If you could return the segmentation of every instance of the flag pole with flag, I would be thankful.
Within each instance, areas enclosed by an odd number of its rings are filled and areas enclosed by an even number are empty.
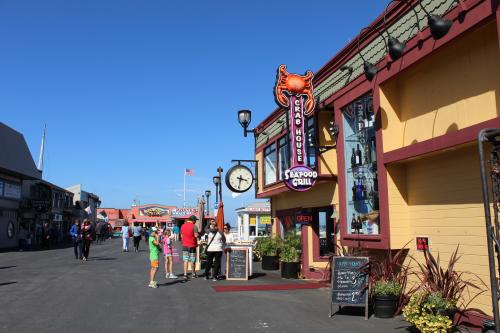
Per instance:
[[[186,205],[186,176],[193,176],[194,174],[194,173],[193,169],[189,169],[185,168],[184,171],[184,185],[183,202],[183,206],[185,209]]]

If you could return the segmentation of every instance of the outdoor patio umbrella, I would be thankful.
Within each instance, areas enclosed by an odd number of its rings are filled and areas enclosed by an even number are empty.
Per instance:
[[[203,199],[198,199],[198,217],[197,215],[198,220],[196,221],[196,225],[198,229],[199,230],[203,230],[204,227],[203,223],[204,215],[204,211],[205,203]]]
[[[224,215],[223,204],[224,203],[220,202],[218,208],[216,219],[216,224],[219,231],[222,231],[224,226]]]

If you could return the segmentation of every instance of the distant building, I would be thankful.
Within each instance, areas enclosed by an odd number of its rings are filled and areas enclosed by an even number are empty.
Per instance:
[[[82,219],[89,218],[93,224],[97,219],[97,211],[100,206],[101,202],[98,195],[82,190],[82,184],[76,184],[65,189],[74,194],[73,198],[73,202],[76,207],[77,211],[76,215]]]
[[[256,202],[243,207],[236,209],[237,217],[238,215],[237,227],[239,240],[244,241],[251,240],[258,236],[264,236],[271,235],[271,210],[269,202]]]
[[[33,180],[41,178],[41,172],[36,167],[23,135],[2,123],[0,123],[0,221],[0,248],[18,247],[18,239],[19,227],[21,216],[20,210],[22,197],[22,182],[25,180]]]

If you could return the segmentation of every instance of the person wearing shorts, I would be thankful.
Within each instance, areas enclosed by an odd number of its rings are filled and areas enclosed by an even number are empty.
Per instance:
[[[157,282],[155,281],[155,277],[158,270],[159,264],[160,245],[159,240],[158,231],[156,227],[153,227],[148,241],[149,245],[151,266],[150,273],[150,282],[148,287],[153,288],[158,288]]]
[[[163,244],[163,252],[165,259],[165,269],[166,275],[164,276],[168,279],[175,279],[178,277],[177,276],[173,274],[173,250],[172,245],[173,241],[173,237],[170,229],[165,229],[162,242]]]
[[[193,215],[191,215],[182,226],[180,230],[181,236],[182,245],[183,253],[183,258],[184,278],[187,279],[188,277],[188,270],[190,264],[191,266],[192,278],[198,278],[195,270],[196,256],[197,240],[199,233],[195,224],[197,217]]]

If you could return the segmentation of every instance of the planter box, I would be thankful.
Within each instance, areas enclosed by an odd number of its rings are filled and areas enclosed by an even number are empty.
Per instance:
[[[298,279],[299,267],[299,263],[297,262],[281,262],[281,276],[282,278],[291,279]]]
[[[278,270],[279,268],[278,256],[267,256],[263,255],[262,258],[262,269],[265,270]]]
[[[397,307],[399,296],[392,296],[378,295],[374,295],[374,313],[377,318],[393,318],[397,309]]]

